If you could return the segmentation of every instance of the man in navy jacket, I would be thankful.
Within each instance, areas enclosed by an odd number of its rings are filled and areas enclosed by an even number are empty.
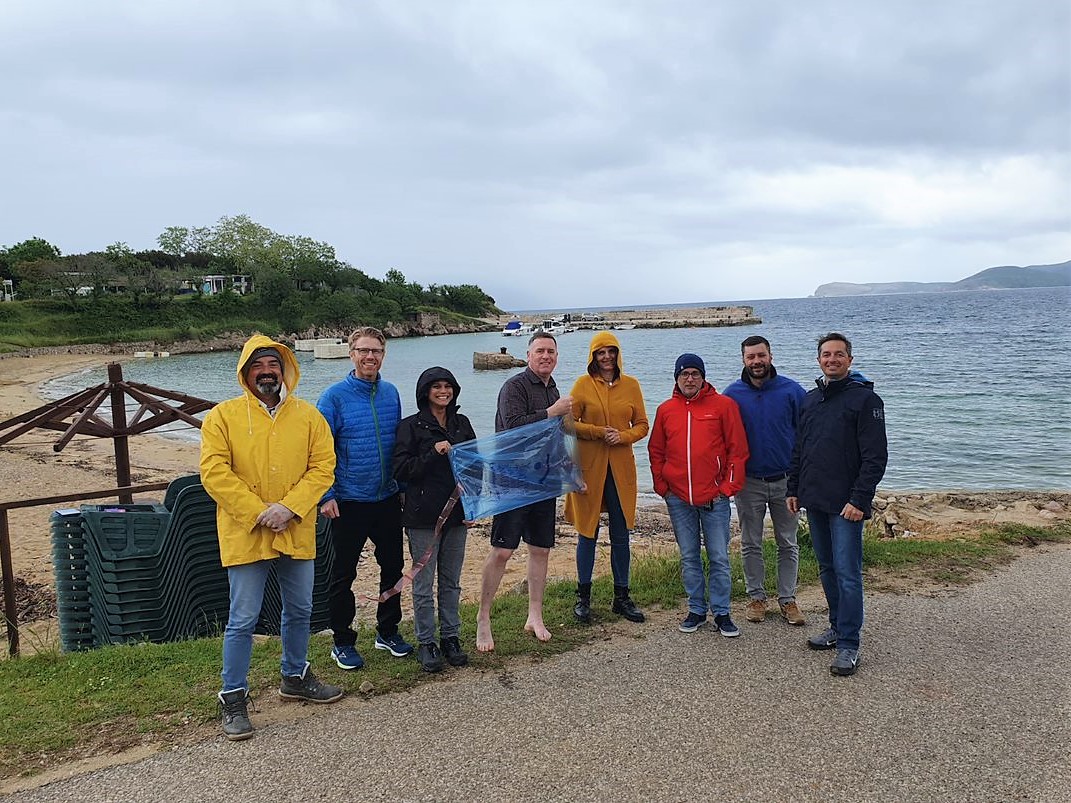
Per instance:
[[[798,382],[778,373],[772,362],[772,351],[768,339],[755,334],[742,341],[741,348],[743,367],[741,378],[728,386],[723,393],[738,403],[746,434],[750,453],[746,466],[746,484],[734,497],[741,530],[741,550],[748,602],[745,616],[749,622],[762,622],[766,615],[765,567],[762,549],[765,516],[768,507],[777,546],[777,590],[780,613],[788,623],[801,626],[807,623],[796,602],[795,595],[798,578],[799,550],[797,540],[798,514],[790,511],[786,504],[787,477],[795,444],[800,412],[806,392]]]
[[[790,510],[806,509],[813,546],[820,569],[820,577],[828,604],[830,628],[807,640],[810,647],[818,650],[837,649],[830,670],[833,675],[853,675],[859,664],[860,632],[863,622],[862,554],[863,522],[871,516],[873,497],[886,468],[888,456],[883,402],[873,390],[873,383],[852,369],[852,349],[849,339],[833,331],[818,340],[818,361],[823,375],[804,400],[788,481],[786,502]]]

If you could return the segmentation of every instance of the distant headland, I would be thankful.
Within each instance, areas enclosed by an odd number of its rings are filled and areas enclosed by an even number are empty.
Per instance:
[[[813,297],[835,297],[857,295],[950,292],[991,289],[1009,289],[1071,286],[1071,260],[1057,264],[1021,267],[1015,266],[992,267],[955,282],[908,282],[862,283],[836,282],[820,285],[814,292]]]

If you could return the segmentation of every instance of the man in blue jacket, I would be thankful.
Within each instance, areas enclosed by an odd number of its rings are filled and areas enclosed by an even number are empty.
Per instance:
[[[795,444],[800,411],[806,392],[798,382],[778,373],[772,362],[772,351],[767,338],[757,335],[746,338],[741,345],[743,368],[741,377],[726,388],[723,394],[737,401],[745,429],[750,453],[746,466],[746,485],[734,497],[740,525],[743,569],[749,601],[746,610],[747,621],[762,622],[766,616],[765,567],[762,548],[765,516],[768,508],[777,545],[777,588],[779,608],[782,616],[789,624],[801,626],[807,623],[796,602],[795,595],[798,578],[799,550],[797,542],[798,514],[789,510],[786,503],[787,477]]]
[[[837,649],[830,670],[833,675],[854,675],[860,659],[860,633],[863,622],[862,539],[864,520],[871,517],[873,497],[886,468],[888,456],[883,401],[873,390],[873,383],[852,369],[852,346],[847,337],[833,331],[818,340],[818,360],[823,376],[804,399],[796,445],[789,474],[786,503],[793,512],[805,507],[829,612],[829,629],[807,640],[810,647],[817,650]]]
[[[399,486],[392,476],[391,462],[397,427],[401,417],[401,404],[397,388],[379,375],[385,355],[385,336],[374,327],[361,327],[349,336],[349,353],[354,369],[341,381],[325,389],[316,406],[327,421],[334,437],[336,457],[335,482],[320,505],[320,513],[333,520],[331,533],[335,556],[329,590],[329,615],[334,641],[332,656],[340,668],[347,670],[359,669],[365,663],[356,648],[357,634],[353,627],[357,607],[352,588],[363,546],[371,538],[380,570],[380,593],[391,589],[401,579],[404,563]],[[413,650],[397,630],[402,617],[400,598],[396,593],[378,605],[375,649],[387,650],[395,657],[408,656]]]

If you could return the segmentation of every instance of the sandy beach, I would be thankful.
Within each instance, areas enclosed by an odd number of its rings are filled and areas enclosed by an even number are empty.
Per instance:
[[[62,433],[49,430],[32,430],[0,448],[0,484],[3,501],[31,499],[71,492],[103,490],[116,486],[112,441],[78,437],[57,454],[51,449]],[[77,354],[0,358],[0,421],[42,406],[41,388],[49,379],[122,359],[114,355]],[[59,504],[10,511],[9,517],[15,575],[31,583],[53,585],[50,557],[49,515]],[[164,482],[198,471],[198,447],[149,434],[129,438],[132,482],[136,484]],[[650,509],[642,514],[634,538],[634,554],[641,555],[676,551],[665,513]],[[478,597],[480,567],[488,549],[487,524],[474,525],[470,532],[462,585],[466,600]],[[552,551],[550,578],[575,578],[575,530],[560,521],[558,533],[559,547]],[[368,552],[354,589],[370,596],[377,591],[378,571]],[[504,593],[525,582],[525,562],[520,554],[511,563],[501,587]],[[609,573],[609,547],[603,538],[597,557],[596,573]],[[411,597],[403,594],[403,611],[411,616]],[[162,492],[144,497],[160,500]]]

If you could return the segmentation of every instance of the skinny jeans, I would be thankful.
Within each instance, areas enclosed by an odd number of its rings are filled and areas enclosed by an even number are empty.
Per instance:
[[[603,489],[603,504],[608,514],[609,520],[611,568],[615,587],[628,587],[630,574],[630,553],[629,532],[611,469],[608,466],[606,479]],[[596,544],[601,524],[600,519],[593,537],[578,536],[576,555],[578,582],[582,584],[588,584],[592,582],[596,551]]]
[[[459,605],[461,591],[460,582],[467,538],[467,528],[462,525],[443,528],[440,540],[433,546],[435,539],[434,528],[407,528],[410,555],[414,564],[431,548],[431,553],[424,567],[413,579],[412,588],[415,633],[418,643],[425,644],[435,642],[435,621],[436,609],[433,585],[438,580],[437,594],[440,640],[459,636],[461,628]]]

